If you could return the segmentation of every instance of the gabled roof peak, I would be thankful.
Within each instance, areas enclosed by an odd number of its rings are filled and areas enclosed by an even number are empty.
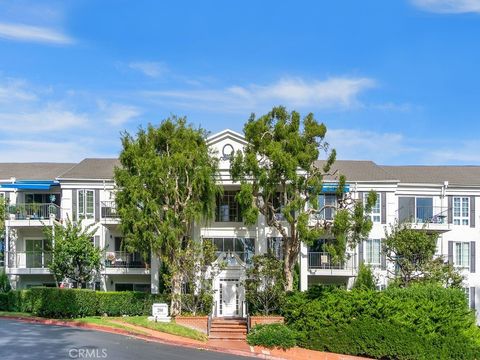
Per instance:
[[[226,138],[230,138],[235,140],[240,143],[245,144],[246,144],[246,142],[245,137],[241,134],[233,130],[229,129],[226,129],[214,134],[213,134],[207,138],[207,144],[212,144],[217,142],[222,139]]]

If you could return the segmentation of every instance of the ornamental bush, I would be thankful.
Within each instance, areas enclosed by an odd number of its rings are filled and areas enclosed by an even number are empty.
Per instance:
[[[28,290],[14,291],[7,293],[7,301],[4,296],[0,297],[0,310],[9,311],[28,312],[38,316],[54,318],[76,318],[89,316],[106,315],[110,316],[129,315],[147,315],[151,314],[151,307],[154,302],[163,302],[163,297],[160,295],[153,295],[140,292],[99,292],[90,290],[78,289],[39,288],[32,288]]]
[[[263,346],[269,348],[279,348],[286,349],[296,346],[296,336],[294,331],[293,331],[283,324],[272,323],[274,324],[259,324],[253,327],[247,336],[247,341],[249,345],[256,346]]]
[[[297,341],[300,346],[312,349],[387,359],[480,359],[480,336],[473,313],[468,307],[464,293],[460,290],[429,285],[404,288],[390,288],[384,291],[360,290],[345,291],[339,289],[322,293],[321,297],[312,299],[309,294],[295,293],[288,296],[283,309],[286,324],[298,333]]]

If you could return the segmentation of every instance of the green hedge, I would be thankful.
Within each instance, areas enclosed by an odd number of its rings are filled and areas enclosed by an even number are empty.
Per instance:
[[[164,302],[164,298],[160,295],[154,295],[138,292],[99,292],[90,290],[78,289],[38,288],[33,288],[28,290],[12,291],[6,294],[7,301],[4,296],[0,297],[0,310],[11,311],[28,312],[38,316],[56,318],[75,318],[88,316],[105,315],[111,316],[128,315],[147,315],[151,314],[151,307],[154,302]]]
[[[296,293],[288,295],[283,313],[287,325],[297,332],[299,346],[353,355],[360,355],[388,359],[480,359],[480,334],[475,322],[475,316],[468,306],[463,291],[456,289],[447,289],[435,286],[416,286],[405,289],[391,288],[384,291],[344,290],[323,291],[318,298],[312,298],[311,294]]]
[[[279,348],[286,349],[296,346],[296,337],[295,332],[288,328],[286,325],[274,323],[275,324],[260,324],[253,327],[247,336],[247,341],[249,345],[255,346],[263,346],[269,348]]]

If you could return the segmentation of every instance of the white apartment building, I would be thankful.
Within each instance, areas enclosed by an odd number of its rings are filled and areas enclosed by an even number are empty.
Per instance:
[[[480,238],[480,223],[475,199],[480,196],[480,166],[381,166],[369,161],[339,161],[333,167],[347,177],[347,190],[359,200],[372,189],[380,195],[371,215],[374,224],[368,240],[349,253],[348,259],[343,264],[333,264],[323,248],[329,239],[320,239],[312,246],[302,246],[300,257],[300,286],[303,291],[313,284],[337,284],[352,285],[361,262],[369,263],[374,269],[380,288],[387,285],[388,271],[394,271],[394,265],[387,262],[381,251],[382,240],[385,236],[385,228],[397,221],[409,221],[414,228],[439,233],[438,253],[459,268],[465,276],[466,295],[472,308],[478,308],[476,299],[480,288],[480,277],[477,273],[476,243]],[[119,164],[117,159],[85,159],[77,164],[29,163],[25,164],[0,163],[0,194],[8,199],[5,238],[3,242],[3,259],[5,268],[13,286],[19,288],[42,285],[53,286],[54,280],[48,269],[50,250],[44,239],[42,228],[65,219],[86,218],[85,222],[96,224],[97,228],[93,241],[106,252],[101,272],[93,287],[102,290],[133,290],[159,292],[159,261],[153,256],[146,260],[139,254],[124,252],[122,245],[122,235],[115,209],[113,170]],[[229,155],[234,151],[242,150],[246,140],[239,134],[228,129],[210,137],[208,141],[220,158],[220,181],[224,189],[224,196],[218,201],[215,218],[207,227],[201,225],[195,226],[194,239],[212,239],[218,250],[219,259],[227,260],[228,266],[214,278],[215,294],[213,316],[245,316],[243,281],[245,277],[245,270],[254,255],[265,253],[269,247],[280,256],[280,236],[276,230],[267,226],[264,218],[260,216],[255,226],[244,226],[234,195],[240,186],[232,182],[229,173]],[[327,204],[335,201],[336,177],[327,178],[320,201]],[[333,212],[329,208],[321,215],[328,219],[333,217]]]

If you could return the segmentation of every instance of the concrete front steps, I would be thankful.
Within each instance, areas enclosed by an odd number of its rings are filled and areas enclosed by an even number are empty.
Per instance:
[[[242,318],[214,318],[212,321],[210,330],[209,339],[216,340],[245,340],[247,332],[247,326],[246,319]]]

